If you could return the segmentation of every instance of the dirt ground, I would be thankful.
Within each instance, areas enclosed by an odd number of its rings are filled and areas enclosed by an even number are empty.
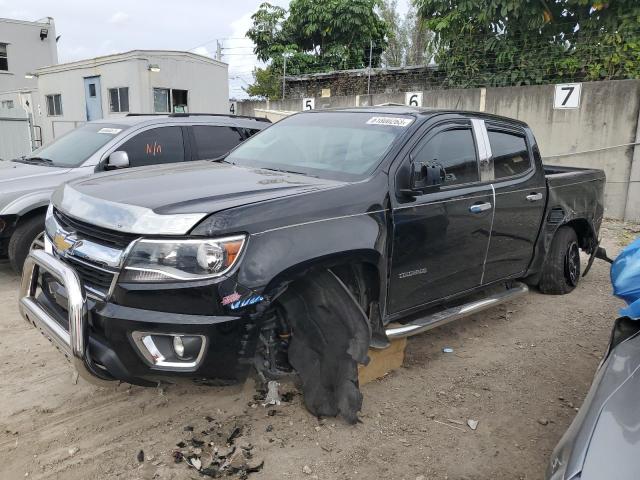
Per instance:
[[[335,419],[320,421],[305,412],[299,395],[275,409],[275,416],[254,401],[253,386],[228,387],[168,386],[160,390],[122,385],[100,389],[80,381],[74,385],[70,367],[48,341],[20,318],[16,307],[18,280],[5,264],[0,265],[0,401],[0,479],[34,478],[87,479],[186,479],[203,477],[184,462],[176,464],[172,456],[178,442],[187,442],[186,454],[192,437],[221,446],[225,440],[209,427],[225,432],[241,426],[240,443],[253,445],[254,460],[264,459],[263,471],[249,475],[251,479],[313,478],[324,479],[392,478],[397,479],[542,479],[549,455],[581,404],[608,341],[609,332],[621,303],[611,295],[607,265],[599,261],[573,294],[562,297],[531,295],[409,340],[404,368],[363,387],[364,404],[360,423],[353,427]],[[639,234],[638,227],[608,221],[603,230],[604,244],[612,256]],[[468,418],[480,422],[474,432],[466,425]],[[442,353],[445,346],[455,349],[453,353]],[[144,451],[144,462],[138,460],[140,450]]]

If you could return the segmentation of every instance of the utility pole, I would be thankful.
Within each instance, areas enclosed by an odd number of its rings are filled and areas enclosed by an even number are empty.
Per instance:
[[[372,53],[373,43],[371,39],[370,41],[369,60],[368,84],[367,91],[367,95],[371,94],[370,93],[371,76],[372,62]]]
[[[284,52],[283,55],[283,59],[284,61],[283,66],[283,70],[282,91],[282,100],[286,99],[285,98],[286,73],[286,71],[287,59],[293,56],[294,55],[290,52]]]
[[[222,61],[222,45],[220,41],[216,40],[217,45],[216,52],[216,60],[221,61]]]

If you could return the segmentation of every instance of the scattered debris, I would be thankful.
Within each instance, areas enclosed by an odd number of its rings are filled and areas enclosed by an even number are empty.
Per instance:
[[[459,427],[452,425],[448,423],[442,422],[438,420],[432,420],[436,423],[444,425],[464,432],[465,430]]]
[[[272,432],[273,430],[273,425],[269,424],[269,426],[268,424],[265,430],[267,432]]]
[[[140,450],[137,455],[137,461],[140,463],[144,462],[145,455],[143,450]]]
[[[451,423],[452,423],[463,426],[464,424],[464,422],[457,420],[447,418],[446,420]]]
[[[172,452],[172,456],[175,463],[182,463],[184,460],[188,467],[197,470],[201,476],[213,478],[232,477],[246,480],[249,474],[260,471],[264,465],[264,461],[255,457],[253,453],[254,446],[246,440],[241,439],[244,427],[235,423],[224,425],[204,417],[210,423],[202,431],[198,425],[197,431],[208,438],[206,442],[192,437],[176,443],[177,449]],[[194,432],[192,427],[182,429],[187,432]]]
[[[79,448],[77,447],[71,447],[73,448],[69,448],[68,451],[69,456],[74,456],[79,450]]]
[[[311,475],[313,472],[311,468],[307,465],[304,465],[303,470],[302,468],[303,473],[307,475]]]
[[[268,388],[266,397],[264,403],[262,403],[262,406],[265,407],[269,405],[280,405],[281,403],[279,392],[279,388],[280,384],[276,381],[268,381]]]
[[[545,426],[549,424],[549,420],[545,418],[540,418],[536,421],[540,424],[544,426]]]
[[[187,465],[188,465],[194,468],[199,471],[200,471],[202,467],[202,463],[200,459],[198,457],[192,456],[194,457],[189,457],[187,460]]]
[[[476,430],[478,425],[479,421],[471,419],[469,419],[467,420],[467,424],[472,430]]]
[[[194,427],[189,425],[185,426],[183,430],[186,432],[186,431],[190,431],[192,432],[194,431]]]
[[[450,347],[445,347],[442,349],[443,353],[453,353],[454,351],[454,349]]]

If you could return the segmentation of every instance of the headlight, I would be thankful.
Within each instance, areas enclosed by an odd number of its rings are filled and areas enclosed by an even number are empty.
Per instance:
[[[120,278],[121,282],[137,282],[141,283],[154,282],[189,281],[200,280],[217,277],[230,271],[242,252],[246,239],[245,235],[215,239],[159,240],[142,239],[136,242],[128,255],[123,272]]]

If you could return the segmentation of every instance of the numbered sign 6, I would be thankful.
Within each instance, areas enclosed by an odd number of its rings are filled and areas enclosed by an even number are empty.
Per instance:
[[[237,109],[237,102],[230,102],[229,111],[230,114],[232,115],[236,115]]]
[[[569,84],[559,84],[555,85],[554,105],[554,109],[576,109],[580,107],[581,91],[581,83],[571,83]]]
[[[315,109],[315,98],[303,98],[303,110],[311,110]]]
[[[424,106],[423,105],[423,92],[406,92],[405,95],[405,104],[409,106],[420,107]]]

